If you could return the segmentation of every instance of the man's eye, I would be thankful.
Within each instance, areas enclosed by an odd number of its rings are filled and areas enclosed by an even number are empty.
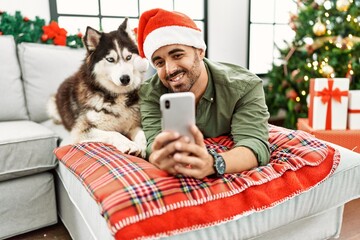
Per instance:
[[[174,57],[172,58],[176,59],[180,59],[183,55],[184,54],[177,54],[172,56]]]
[[[154,61],[154,66],[157,68],[162,67],[164,65],[164,61],[156,61],[155,63]]]
[[[126,62],[127,61],[131,60],[132,56],[133,55],[129,55],[127,56],[126,56],[125,60],[126,58]]]
[[[111,63],[115,62],[115,59],[112,57],[107,57],[106,60]]]

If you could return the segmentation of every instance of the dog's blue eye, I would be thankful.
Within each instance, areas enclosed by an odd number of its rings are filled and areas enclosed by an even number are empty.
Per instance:
[[[111,57],[109,57],[105,59],[107,60],[107,61],[111,63],[115,62],[115,59]]]
[[[126,61],[127,61],[131,60],[132,56],[133,55],[129,55],[126,57]]]

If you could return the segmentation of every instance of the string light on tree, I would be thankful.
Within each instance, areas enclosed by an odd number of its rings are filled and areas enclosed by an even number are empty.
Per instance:
[[[330,10],[332,7],[332,2],[330,0],[326,0],[323,5],[326,10]]]

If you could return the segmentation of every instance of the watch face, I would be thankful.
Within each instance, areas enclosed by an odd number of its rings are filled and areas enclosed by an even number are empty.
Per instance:
[[[223,175],[225,173],[225,169],[226,167],[224,159],[222,157],[218,157],[216,160],[216,170],[218,175]]]

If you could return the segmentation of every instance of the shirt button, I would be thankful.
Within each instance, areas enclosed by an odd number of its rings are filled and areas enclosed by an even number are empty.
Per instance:
[[[213,98],[210,99],[212,103],[214,100]]]

